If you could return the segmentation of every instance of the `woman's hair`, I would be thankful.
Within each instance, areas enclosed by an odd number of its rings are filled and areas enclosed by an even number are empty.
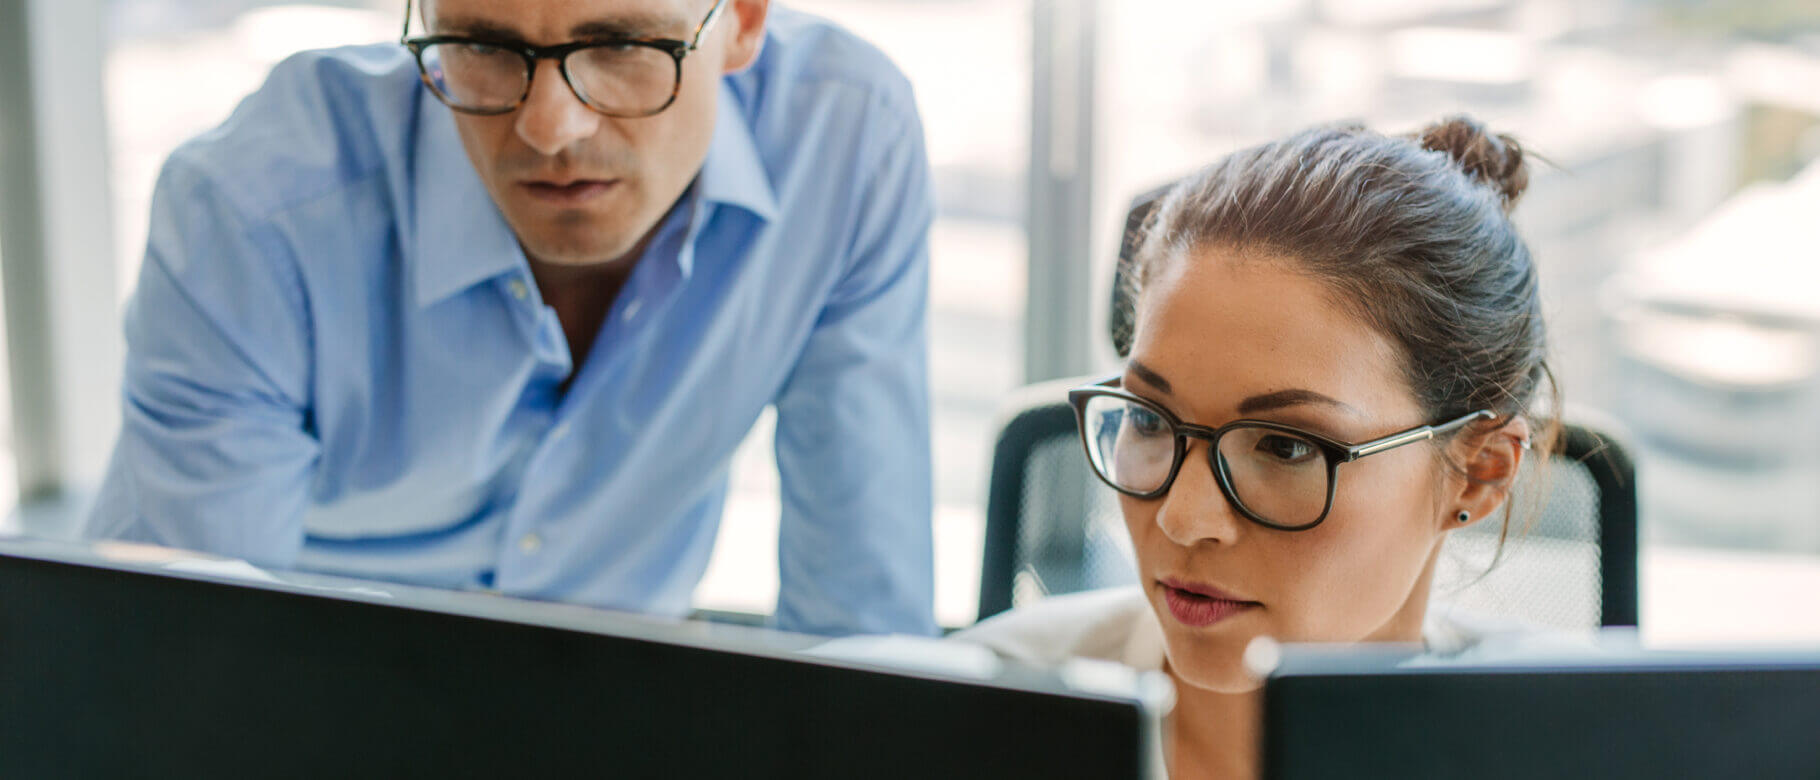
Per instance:
[[[1549,452],[1557,427],[1551,412],[1544,420],[1534,403],[1546,377],[1551,396],[1557,395],[1546,360],[1545,330],[1535,270],[1529,251],[1508,217],[1529,182],[1523,150],[1510,135],[1494,135],[1470,117],[1455,115],[1410,136],[1386,136],[1355,125],[1315,127],[1274,142],[1239,151],[1177,184],[1163,197],[1148,223],[1131,278],[1140,287],[1166,263],[1182,262],[1209,245],[1285,258],[1299,270],[1330,285],[1338,302],[1401,348],[1403,373],[1430,422],[1488,409],[1498,414],[1497,426],[1517,415],[1530,416],[1540,452]]]

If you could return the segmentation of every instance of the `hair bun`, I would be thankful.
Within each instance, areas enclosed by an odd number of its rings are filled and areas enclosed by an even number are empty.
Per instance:
[[[1507,213],[1514,207],[1528,185],[1528,172],[1522,148],[1512,136],[1505,134],[1493,135],[1477,120],[1465,115],[1454,115],[1424,128],[1416,137],[1422,148],[1446,153],[1468,174],[1498,192],[1504,200],[1504,208]]]

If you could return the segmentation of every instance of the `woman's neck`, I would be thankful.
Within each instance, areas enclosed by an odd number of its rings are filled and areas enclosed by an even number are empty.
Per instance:
[[[1166,727],[1170,773],[1172,778],[1215,778],[1221,780],[1249,780],[1259,775],[1259,724],[1261,717],[1262,691],[1228,695],[1195,687],[1182,681],[1170,670],[1177,692],[1177,700]]]

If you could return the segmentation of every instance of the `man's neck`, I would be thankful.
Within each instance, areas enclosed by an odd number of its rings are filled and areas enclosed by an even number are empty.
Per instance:
[[[574,378],[580,374],[607,315],[632,272],[648,248],[658,228],[654,228],[632,250],[610,261],[588,264],[563,264],[544,262],[527,255],[530,269],[543,301],[556,312],[569,348],[572,368],[568,378],[561,385],[560,392],[566,393]]]
[[[630,254],[614,261],[590,264],[571,264],[549,263],[528,257],[531,272],[546,303],[559,309],[569,303],[598,297],[604,288],[618,288],[630,275],[638,260],[639,254]]]

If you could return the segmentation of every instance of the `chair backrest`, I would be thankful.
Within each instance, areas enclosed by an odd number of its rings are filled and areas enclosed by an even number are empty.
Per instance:
[[[1111,292],[1111,304],[1109,310],[1108,331],[1116,353],[1121,358],[1128,357],[1135,314],[1135,302],[1131,299],[1132,283],[1135,272],[1135,258],[1142,241],[1146,224],[1173,183],[1144,193],[1135,198],[1129,208],[1115,267],[1115,277]]]
[[[1582,425],[1566,425],[1543,481],[1527,474],[1521,483],[1548,487],[1534,515],[1523,514],[1500,545],[1501,522],[1482,522],[1453,533],[1444,549],[1434,585],[1435,597],[1470,612],[1560,629],[1637,624],[1637,494],[1632,464],[1623,447],[1608,435]],[[1129,541],[1114,494],[1091,473],[1078,438],[1076,421],[1065,399],[1065,388],[1087,383],[1084,377],[1027,387],[996,444],[990,487],[978,619],[1052,595],[1136,582]],[[1510,503],[1523,513],[1529,505],[1520,490]]]
[[[1544,475],[1527,468],[1507,508],[1518,512],[1514,520],[1501,516],[1451,533],[1438,563],[1434,586],[1435,598],[1474,613],[1504,616],[1535,625],[1569,628],[1638,625],[1638,509],[1634,467],[1624,447],[1609,433],[1584,424],[1566,423]],[[1523,485],[1544,490],[1541,496],[1525,491]]]
[[[989,491],[978,618],[982,619],[1051,594],[1071,593],[1137,581],[1127,533],[1117,507],[1116,494],[1099,482],[1090,470],[1079,439],[1073,409],[1064,401],[1067,387],[1087,383],[1082,378],[1026,387],[1019,396],[1028,402],[1011,407],[1018,410],[1002,428],[995,447]]]

